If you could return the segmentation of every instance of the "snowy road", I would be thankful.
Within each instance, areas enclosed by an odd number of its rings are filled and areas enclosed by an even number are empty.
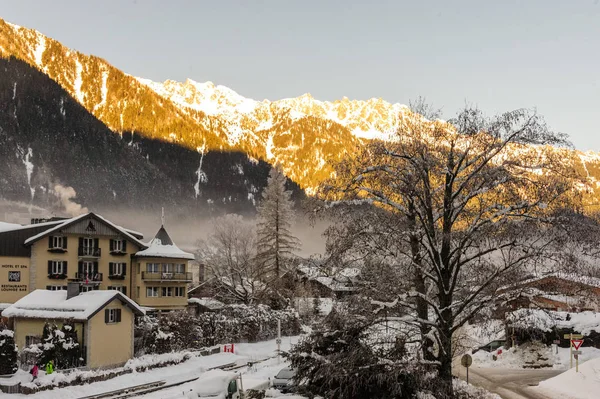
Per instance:
[[[496,393],[505,399],[554,399],[546,396],[531,388],[538,385],[540,381],[546,380],[564,372],[564,370],[540,369],[533,370],[525,369],[478,368],[474,367],[469,369],[469,382],[475,385],[480,386],[492,392]],[[457,376],[462,379],[466,379],[465,367],[458,366],[455,370]]]

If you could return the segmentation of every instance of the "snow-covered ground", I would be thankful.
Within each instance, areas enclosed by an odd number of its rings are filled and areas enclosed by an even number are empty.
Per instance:
[[[517,347],[506,350],[502,348],[502,354],[498,355],[498,350],[491,353],[484,351],[478,351],[473,356],[473,367],[488,368],[507,368],[511,369],[530,368],[551,368],[559,370],[567,370],[570,366],[570,352],[569,348],[557,348],[550,347],[537,343],[528,343]],[[583,352],[579,358],[580,365],[592,359],[600,358],[600,349],[592,347],[583,347],[579,349]],[[497,355],[497,360],[493,360],[493,355]]]
[[[553,378],[541,382],[539,386],[535,388],[536,391],[550,398],[563,399],[596,399],[600,397],[600,357],[587,362],[579,367],[579,372],[577,373],[574,368],[563,373]]]
[[[263,359],[276,353],[277,346],[274,340],[255,343],[235,344],[235,353],[222,353],[201,357],[194,357],[189,360],[179,364],[150,370],[143,372],[127,374],[109,380],[78,386],[71,386],[44,391],[31,395],[12,395],[12,397],[19,397],[51,399],[71,399],[120,389],[132,386],[163,380],[168,384],[187,380],[197,377],[207,369],[234,362],[245,365],[248,361]],[[145,398],[181,398],[182,391],[191,389],[190,383],[143,396]],[[278,359],[271,359],[262,366],[257,365],[256,376],[274,376],[280,368],[286,367],[282,359],[280,364],[274,363]],[[281,350],[287,351],[298,341],[299,337],[284,337],[282,341]],[[246,367],[242,371],[247,372]],[[173,395],[168,396],[169,392]]]

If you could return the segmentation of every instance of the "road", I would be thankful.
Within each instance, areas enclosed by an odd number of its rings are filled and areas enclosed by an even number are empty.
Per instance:
[[[490,368],[481,368],[473,367],[469,369],[469,382],[475,385],[480,386],[492,392],[496,393],[505,399],[554,399],[541,394],[531,387],[538,386],[539,382],[553,377],[565,371],[563,370],[541,369],[512,369]],[[457,366],[454,373],[462,379],[466,379],[466,372],[464,367]]]

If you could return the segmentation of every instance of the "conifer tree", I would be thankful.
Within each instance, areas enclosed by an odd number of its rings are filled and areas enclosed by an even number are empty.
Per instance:
[[[78,342],[77,333],[75,329],[73,321],[66,321],[61,330],[62,334],[55,333],[55,339],[57,347],[57,366],[64,368],[69,368],[78,366],[78,360],[80,356],[80,346]]]
[[[41,351],[38,362],[42,366],[47,364],[51,360],[56,361],[56,348],[54,340],[54,332],[57,328],[56,325],[47,323],[44,325],[41,342],[39,345]]]
[[[293,201],[291,199],[291,192],[285,188],[286,178],[278,165],[270,171],[267,185],[262,194],[262,200],[258,207],[259,220],[258,229],[258,259],[273,277],[279,277],[286,262],[300,246],[300,241],[290,232],[294,217]]]
[[[17,370],[17,350],[14,339],[14,331],[7,329],[2,325],[0,323],[0,375],[6,375],[15,373]]]

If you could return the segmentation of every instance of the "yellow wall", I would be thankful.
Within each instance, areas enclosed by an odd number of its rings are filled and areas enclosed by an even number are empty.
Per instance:
[[[0,257],[0,303],[13,303],[29,293],[29,271],[30,259],[26,257]],[[20,282],[9,282],[9,272],[20,272]]]
[[[142,273],[146,271],[146,263],[185,263],[185,273],[189,272],[189,266],[188,261],[183,259],[161,258],[143,258],[134,260],[134,266],[135,276],[134,283],[136,287],[134,287],[135,299],[141,306],[151,307],[159,309],[184,309],[187,305],[187,297],[188,283],[182,282],[175,282],[156,280],[142,280]],[[173,287],[173,296],[175,293],[175,287],[184,287],[184,295],[181,297],[146,297],[146,287],[159,287],[159,295],[161,295],[162,287]],[[137,297],[137,286],[140,290],[140,294],[139,298]]]
[[[35,267],[35,289],[45,289],[47,285],[66,285],[69,278],[75,278],[78,268],[79,257],[78,256],[79,236],[75,235],[69,235],[68,239],[67,252],[61,253],[56,253],[48,251],[48,241],[47,236],[32,244],[32,268]],[[99,247],[101,250],[101,256],[96,259],[84,259],[98,262],[98,272],[103,274],[103,279],[99,286],[99,290],[104,290],[111,286],[123,285],[127,286],[127,294],[129,295],[131,291],[131,268],[130,255],[140,250],[133,242],[127,241],[127,254],[121,256],[117,256],[110,254],[110,237],[93,237],[99,239]],[[47,264],[49,260],[67,261],[68,267],[66,279],[48,279]],[[126,275],[124,280],[113,280],[109,279],[109,262],[126,263],[127,267]]]
[[[126,307],[117,298],[91,318],[88,323],[88,329],[87,333],[88,339],[88,367],[93,368],[100,368],[112,366],[119,366],[123,364],[133,356],[134,315],[130,308]],[[121,322],[112,324],[105,324],[105,309],[121,309]]]
[[[46,322],[57,324],[57,327],[62,328],[63,324],[62,320],[27,319],[16,318],[14,322],[15,342],[20,350],[25,349],[26,336],[42,336],[44,326]],[[77,334],[79,345],[88,345],[82,341],[84,327],[84,323],[80,322],[74,322],[75,328]]]

